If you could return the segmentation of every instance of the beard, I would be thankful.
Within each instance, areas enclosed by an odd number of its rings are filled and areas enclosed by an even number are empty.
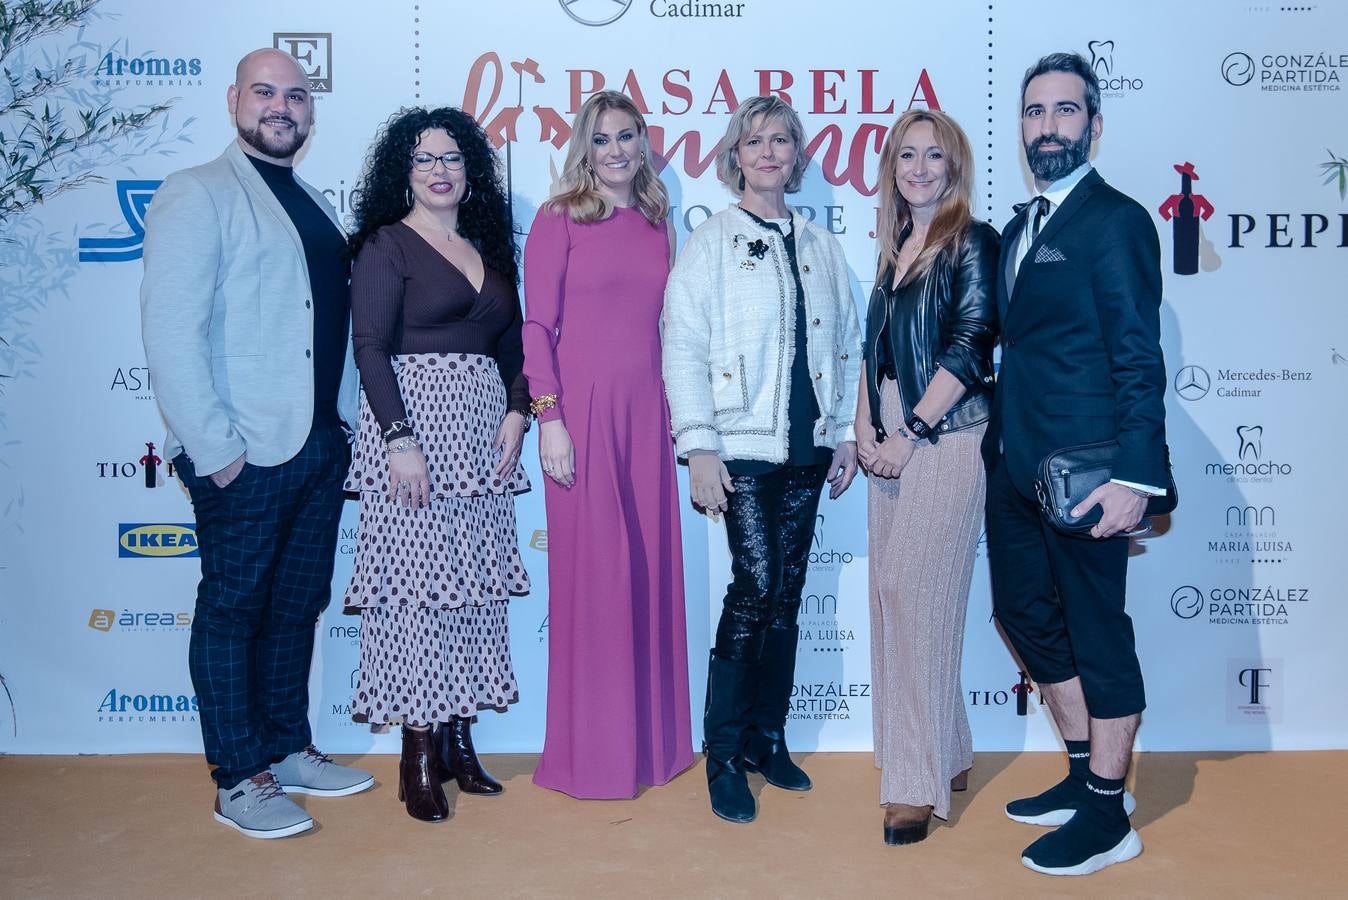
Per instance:
[[[1037,180],[1048,183],[1061,179],[1089,160],[1091,145],[1091,136],[1088,128],[1079,139],[1074,141],[1062,135],[1043,135],[1024,145],[1028,167]],[[1058,143],[1062,149],[1054,151],[1046,151],[1041,148],[1047,143]]]
[[[290,123],[292,129],[279,135],[271,136],[264,133],[262,121],[250,129],[238,125],[238,134],[248,144],[262,154],[273,159],[284,160],[293,157],[307,139],[308,130],[301,130],[291,118],[269,120],[275,122],[284,121]]]

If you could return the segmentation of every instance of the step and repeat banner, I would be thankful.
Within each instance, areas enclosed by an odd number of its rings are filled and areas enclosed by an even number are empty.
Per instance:
[[[1200,1],[1092,5],[1045,24],[1046,11],[1015,2],[838,0],[829,4],[663,0],[533,0],[360,4],[242,0],[224,7],[153,0],[106,0],[79,24],[19,46],[4,63],[14,73],[73,62],[72,74],[51,93],[53,115],[106,105],[125,112],[165,103],[169,110],[132,135],[65,158],[63,173],[98,177],[4,223],[0,261],[0,753],[199,752],[199,724],[186,659],[199,566],[191,505],[161,447],[164,434],[138,332],[143,214],[167,173],[215,158],[235,135],[224,101],[239,56],[262,45],[285,49],[302,63],[317,98],[317,125],[297,169],[346,216],[375,129],[402,105],[461,105],[484,123],[508,168],[517,228],[524,235],[560,170],[574,113],[594,90],[623,90],[647,113],[680,238],[733,199],[715,179],[712,150],[741,99],[771,90],[788,97],[805,122],[811,165],[795,205],[844,244],[860,312],[874,276],[877,162],[886,128],[909,106],[942,108],[964,124],[976,153],[976,214],[1000,228],[1032,190],[1017,137],[1020,75],[1043,52],[1079,50],[1101,76],[1105,128],[1093,160],[1106,179],[1153,211],[1164,252],[1168,430],[1182,504],[1158,535],[1135,543],[1128,592],[1151,701],[1138,744],[1149,751],[1348,747],[1342,533],[1344,393],[1348,388],[1348,159],[1347,127],[1348,9],[1325,2],[1293,7]],[[824,501],[815,527],[790,730],[795,749],[868,750],[872,741],[864,481],[838,501]],[[963,685],[977,750],[1057,747],[1051,727],[992,622],[986,563],[980,547],[964,646]],[[484,751],[540,750],[546,694],[548,536],[541,491],[518,497],[519,537],[535,591],[512,602],[510,625],[522,700],[505,715],[484,713],[477,740]],[[332,752],[396,751],[394,741],[350,720],[359,621],[339,608],[355,543],[356,504],[343,517],[331,606],[320,620],[310,706],[319,745]],[[683,505],[692,697],[702,697],[707,646],[728,577],[725,535]],[[542,484],[532,434],[524,455],[534,484]]]

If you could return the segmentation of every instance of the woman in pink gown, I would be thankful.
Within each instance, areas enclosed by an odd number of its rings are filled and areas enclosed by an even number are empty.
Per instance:
[[[692,753],[677,480],[661,371],[659,324],[674,245],[667,196],[650,163],[645,121],[627,96],[607,91],[592,95],[576,118],[560,192],[545,204],[533,224],[525,249],[525,365],[537,418],[549,531],[549,664],[546,739],[533,782],[581,799],[633,798],[642,785],[661,785],[692,764]]]

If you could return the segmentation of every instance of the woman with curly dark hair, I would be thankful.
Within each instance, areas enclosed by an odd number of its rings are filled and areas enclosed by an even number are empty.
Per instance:
[[[439,822],[449,815],[441,782],[454,777],[463,793],[496,794],[503,789],[478,764],[468,726],[481,708],[501,711],[519,698],[507,640],[507,599],[529,589],[517,546],[513,496],[530,488],[518,461],[530,402],[523,366],[515,245],[497,160],[482,129],[461,109],[402,110],[383,126],[369,154],[354,210],[352,296],[353,341],[362,384],[360,428],[346,487],[362,497],[357,548],[345,606],[361,613],[359,681],[352,710],[375,726],[403,723],[399,797],[413,818]]]

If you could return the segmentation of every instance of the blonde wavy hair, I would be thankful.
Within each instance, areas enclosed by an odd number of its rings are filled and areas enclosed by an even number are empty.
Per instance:
[[[636,205],[653,227],[662,224],[669,214],[669,203],[667,190],[656,174],[651,162],[652,156],[646,122],[633,101],[619,92],[606,90],[595,93],[586,100],[575,119],[558,191],[545,205],[546,211],[566,213],[573,222],[586,223],[604,220],[613,213],[613,205],[601,194],[593,169],[593,137],[603,113],[611,110],[626,113],[634,120],[641,146],[641,159],[633,181],[633,188]]]
[[[897,268],[900,234],[911,221],[911,210],[899,191],[896,173],[898,157],[908,130],[920,122],[930,123],[946,161],[947,185],[938,202],[937,211],[928,230],[925,244],[903,278],[906,283],[926,272],[941,253],[956,254],[972,220],[971,211],[973,168],[972,152],[966,135],[952,117],[938,110],[912,109],[901,115],[888,132],[880,156],[878,193],[880,198],[879,218],[877,230],[878,260],[877,280],[890,267]]]
[[[775,95],[753,97],[743,102],[732,115],[725,134],[717,144],[715,154],[717,177],[737,196],[742,196],[745,188],[743,172],[738,160],[736,151],[739,143],[754,130],[755,125],[774,117],[780,117],[796,145],[796,157],[784,188],[785,193],[795,193],[799,191],[809,161],[806,155],[805,134],[799,116],[789,104]]]

